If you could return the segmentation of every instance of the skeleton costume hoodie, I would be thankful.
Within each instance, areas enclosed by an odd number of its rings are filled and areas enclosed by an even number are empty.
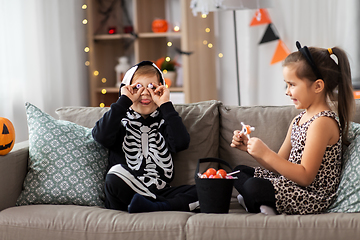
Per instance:
[[[127,96],[121,95],[117,101],[111,105],[110,109],[96,124],[92,132],[94,139],[105,147],[109,149],[109,169],[113,166],[119,164],[125,165],[129,170],[129,172],[146,185],[150,189],[161,189],[167,186],[174,176],[173,160],[171,154],[188,148],[190,137],[183,123],[181,118],[174,108],[171,102],[164,103],[145,119],[131,108],[132,102]],[[144,61],[129,69],[125,75],[121,87],[130,84],[133,76],[138,67],[145,64],[152,65],[160,72],[161,79],[161,83],[164,84],[164,79],[162,73],[153,62]]]

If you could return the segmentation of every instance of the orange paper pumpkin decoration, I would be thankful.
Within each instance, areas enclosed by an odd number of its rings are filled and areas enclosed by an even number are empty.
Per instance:
[[[163,79],[165,80],[165,84],[166,84],[168,88],[171,87],[172,83],[171,79],[167,78]]]
[[[5,155],[11,151],[15,143],[15,131],[12,123],[8,119],[0,117],[0,155]]]
[[[152,23],[152,31],[156,33],[163,32],[167,32],[168,28],[168,24],[166,20],[164,19],[155,19]]]

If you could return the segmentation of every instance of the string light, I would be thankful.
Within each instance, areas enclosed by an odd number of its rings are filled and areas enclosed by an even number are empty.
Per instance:
[[[219,53],[218,56],[220,58],[224,57],[223,56],[223,53]]]
[[[213,46],[213,44],[208,42],[207,40],[203,40],[203,44],[208,46],[208,48],[212,48]],[[174,32],[178,32],[180,31],[180,27],[177,25],[173,27]],[[85,25],[89,22],[88,21],[86,18],[82,20],[82,24]],[[88,53],[90,50],[90,49],[87,45],[84,49],[84,52]],[[174,44],[170,41],[166,43],[168,47],[170,47]],[[97,70],[93,72],[94,76],[98,76],[100,74]],[[102,95],[107,93],[107,91],[105,88],[101,90]],[[83,4],[82,7],[83,10],[86,10],[88,6],[85,4]],[[102,83],[106,83],[107,81],[107,79],[106,78],[102,78],[101,81]],[[205,28],[205,32],[209,33],[212,30],[209,28]],[[105,106],[105,103],[101,103],[98,105],[102,108],[106,107]],[[200,16],[204,19],[207,18],[207,14],[203,14]],[[85,66],[89,66],[90,65],[90,61],[85,61]],[[165,60],[166,61],[168,62],[172,60],[171,59],[170,57],[166,57]],[[218,55],[219,58],[222,58],[224,54],[220,53]],[[164,70],[163,73],[166,74],[168,70]]]
[[[163,71],[163,74],[166,74],[168,72],[165,68]]]

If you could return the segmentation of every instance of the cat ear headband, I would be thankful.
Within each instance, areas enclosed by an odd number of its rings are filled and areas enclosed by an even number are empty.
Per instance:
[[[316,66],[313,59],[311,54],[307,46],[301,47],[301,45],[297,40],[296,45],[297,47],[300,52],[305,58],[308,63],[311,67],[314,73],[318,80],[319,79],[323,79],[323,78],[319,70]]]

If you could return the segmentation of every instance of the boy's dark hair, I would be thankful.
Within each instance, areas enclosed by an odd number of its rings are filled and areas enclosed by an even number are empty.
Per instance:
[[[133,80],[136,79],[141,76],[146,76],[151,77],[155,75],[157,77],[158,81],[158,83],[162,83],[160,74],[159,72],[154,66],[150,65],[142,65],[138,67],[138,68],[135,72],[132,78],[131,83],[133,83]]]

